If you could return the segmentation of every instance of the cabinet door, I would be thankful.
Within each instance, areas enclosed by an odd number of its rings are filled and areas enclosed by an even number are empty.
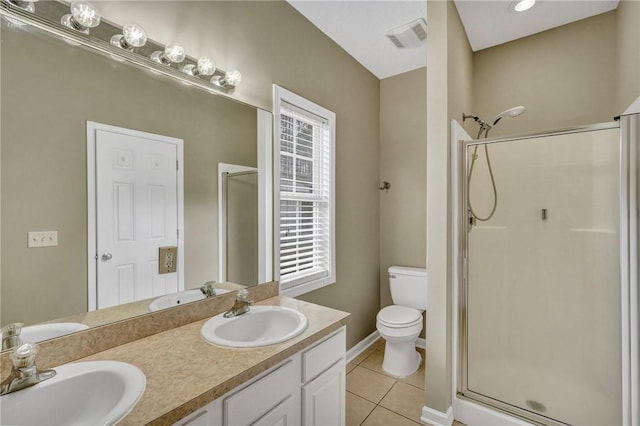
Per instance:
[[[296,405],[293,397],[288,397],[287,399],[278,405],[253,424],[251,426],[295,426],[299,421],[299,409]]]
[[[224,409],[223,420],[223,426],[241,426],[252,425],[288,399],[294,400],[294,405],[300,406],[300,357],[295,357],[285,362],[282,366],[230,396],[225,398],[223,404]],[[298,409],[298,420],[301,412]]]
[[[302,393],[302,422],[303,426],[345,426],[345,363],[342,359],[315,379],[303,386]]]

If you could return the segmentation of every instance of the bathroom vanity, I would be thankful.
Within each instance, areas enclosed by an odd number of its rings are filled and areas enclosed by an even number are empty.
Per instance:
[[[243,425],[261,425],[295,424],[320,426],[327,425],[343,425],[345,416],[345,326],[336,332],[303,350],[253,379],[241,385],[175,424],[181,426]]]
[[[256,305],[278,305],[298,310],[308,318],[308,325],[305,331],[296,337],[280,344],[248,349],[225,348],[209,344],[201,338],[200,329],[207,319],[201,320],[97,353],[77,361],[104,360],[123,361],[141,368],[147,379],[147,386],[142,398],[119,425],[171,425],[230,425],[253,424],[266,425],[279,423],[313,425],[344,424],[345,372],[345,326],[350,314],[286,297],[275,296]]]

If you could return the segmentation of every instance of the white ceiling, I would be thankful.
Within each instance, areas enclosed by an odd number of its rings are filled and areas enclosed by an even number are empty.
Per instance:
[[[306,0],[287,0],[291,5],[377,77],[381,79],[426,66],[426,47],[407,49],[399,49],[384,35],[390,30],[420,18],[426,18],[426,0],[392,1],[360,0],[326,0],[322,1]]]
[[[509,11],[512,0],[454,0],[471,46],[473,51],[479,50],[494,46],[576,21],[600,14],[617,8],[619,0],[538,0],[534,7],[528,11],[518,13]]]
[[[381,79],[426,66],[426,48],[398,49],[384,36],[388,31],[416,19],[427,17],[426,0],[287,0],[291,5],[377,77]],[[472,48],[475,51],[507,42],[615,9],[620,0],[539,0],[531,10],[517,14],[509,11],[510,0],[454,0]]]

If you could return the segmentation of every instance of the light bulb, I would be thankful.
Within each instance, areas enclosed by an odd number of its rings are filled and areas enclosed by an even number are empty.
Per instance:
[[[241,82],[242,78],[242,77],[241,73],[237,70],[233,70],[226,73],[224,78],[227,84],[232,86],[236,86]]]
[[[234,69],[234,70],[226,72],[224,76],[215,76],[211,79],[211,83],[215,84],[219,86],[227,88],[236,86],[240,83],[242,79],[242,75],[239,71]]]
[[[176,43],[168,43],[165,47],[164,52],[156,51],[152,53],[151,58],[154,61],[165,65],[169,65],[172,63],[179,63],[183,61],[186,56],[185,51],[183,47]]]
[[[208,76],[214,73],[216,68],[215,63],[211,58],[204,56],[198,59],[197,64],[188,64],[183,67],[182,71],[190,75],[195,76],[199,75]]]
[[[536,1],[537,0],[519,0],[513,7],[516,12],[521,12],[526,11],[530,9],[535,5]]]
[[[100,24],[101,18],[97,10],[91,3],[84,1],[77,1],[72,3],[70,7],[72,13],[64,15],[61,19],[61,23],[66,26],[87,34],[89,34],[89,29],[97,26]]]
[[[147,37],[143,28],[136,24],[131,23],[123,26],[122,33],[112,36],[110,41],[112,45],[128,50],[141,47],[145,45],[147,41]]]

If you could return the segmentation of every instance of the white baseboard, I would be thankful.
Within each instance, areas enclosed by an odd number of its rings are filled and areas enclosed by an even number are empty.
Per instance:
[[[346,352],[346,362],[349,363],[360,354],[368,348],[376,341],[381,337],[379,332],[376,330],[364,339],[359,342]],[[426,348],[426,343],[424,338],[418,338],[416,342],[416,347],[424,349]]]
[[[368,336],[359,342],[347,351],[346,356],[346,362],[349,363],[368,348],[380,338],[380,333],[376,330]]]
[[[448,408],[446,413],[433,409],[429,407],[423,406],[422,412],[421,421],[429,424],[435,426],[452,426],[454,419],[453,414],[453,410],[451,406]]]

